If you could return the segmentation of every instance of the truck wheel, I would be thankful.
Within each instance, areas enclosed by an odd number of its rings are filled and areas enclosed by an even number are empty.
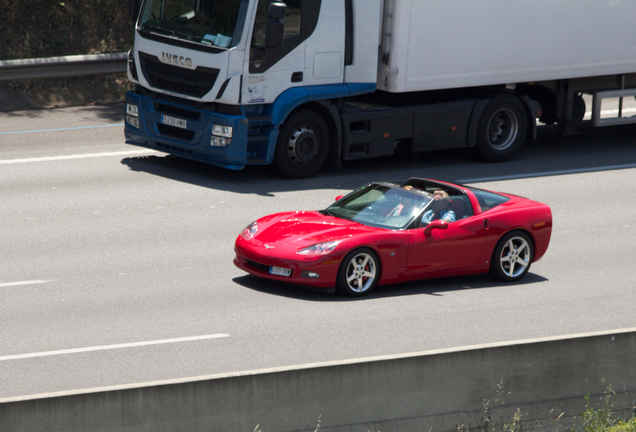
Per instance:
[[[500,95],[491,100],[482,113],[477,128],[477,147],[481,156],[488,162],[497,162],[510,160],[519,150],[526,139],[527,131],[527,114],[522,102],[516,97],[509,95]]]
[[[284,123],[279,135],[275,155],[275,164],[279,171],[288,178],[300,178],[313,176],[319,172],[327,159],[329,144],[329,133],[326,123],[316,112],[304,110],[293,115]]]

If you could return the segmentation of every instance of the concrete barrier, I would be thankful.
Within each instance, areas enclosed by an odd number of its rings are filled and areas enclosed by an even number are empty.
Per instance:
[[[612,396],[613,410],[628,419],[636,403],[636,329],[519,341],[416,353],[255,371],[52,394],[0,399],[0,430],[4,432],[137,431],[244,431],[248,432],[295,431],[449,431],[459,429],[498,429],[497,424],[512,423],[515,413],[520,414],[525,430],[550,430],[556,425],[566,426],[579,422],[587,394],[594,403],[611,387],[616,394]]]

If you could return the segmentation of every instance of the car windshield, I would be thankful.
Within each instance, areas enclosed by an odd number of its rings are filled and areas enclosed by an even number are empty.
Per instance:
[[[406,229],[422,212],[433,199],[429,193],[412,189],[408,190],[400,188],[396,185],[384,183],[372,183],[357,190],[337,201],[324,211],[329,215],[345,219],[352,220],[361,224],[388,229]]]
[[[248,0],[147,0],[143,7],[139,24],[141,30],[215,47],[226,48],[235,46],[240,39],[248,3]]]

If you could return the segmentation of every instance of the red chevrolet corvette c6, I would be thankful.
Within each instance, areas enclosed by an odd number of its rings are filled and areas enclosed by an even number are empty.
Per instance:
[[[429,278],[486,273],[500,280],[511,282],[521,279],[529,270],[532,263],[540,259],[548,248],[552,227],[551,210],[547,205],[517,196],[421,178],[412,178],[403,183],[383,182],[370,183],[337,200],[324,210],[284,212],[263,217],[247,226],[236,239],[234,264],[239,268],[259,277],[323,289],[335,287],[342,294],[356,296],[366,294],[375,286]]]

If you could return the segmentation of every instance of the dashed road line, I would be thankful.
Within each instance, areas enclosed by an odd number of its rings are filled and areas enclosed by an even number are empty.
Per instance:
[[[118,156],[133,156],[157,154],[160,154],[152,150],[132,150],[128,151],[106,152],[98,153],[80,154],[59,156],[41,157],[20,159],[0,160],[0,165],[5,165],[26,163],[43,162],[68,160],[72,160],[94,158]]]
[[[29,280],[25,281],[20,281],[14,282],[0,283],[0,287],[4,287],[21,286],[27,285],[44,284],[49,282],[50,281],[42,280]]]
[[[93,129],[98,128],[119,127],[123,127],[125,123],[116,123],[118,124],[101,125],[74,127],[58,128],[48,129],[32,130],[14,131],[0,132],[0,135],[18,134],[35,133],[48,132],[65,131],[72,130]]]
[[[204,340],[231,337],[227,334],[213,334],[207,335],[160,340],[131,343],[108,345],[71,349],[52,351],[23,354],[4,356],[0,356],[0,362],[5,361],[54,356],[82,353],[98,351],[141,347],[146,346],[188,342]]]

